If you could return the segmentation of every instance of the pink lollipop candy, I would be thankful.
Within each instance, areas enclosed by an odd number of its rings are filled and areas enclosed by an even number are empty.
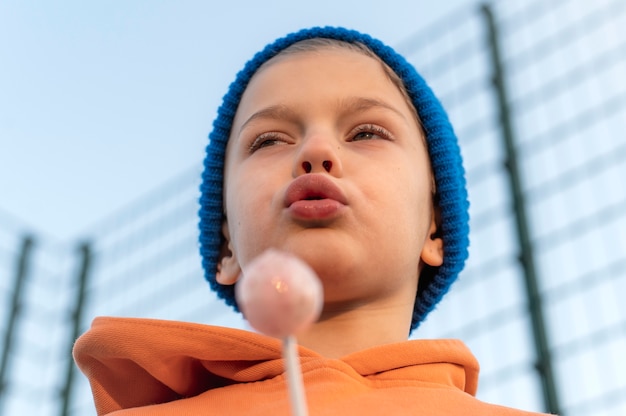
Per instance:
[[[313,270],[305,263],[293,255],[273,249],[269,249],[254,260],[250,264],[244,271],[243,277],[238,283],[235,288],[237,302],[245,317],[253,328],[267,335],[279,338],[283,338],[300,333],[317,320],[322,309],[323,303],[323,292],[321,283]]]
[[[296,344],[294,335],[300,333],[318,319],[323,305],[323,292],[321,283],[313,270],[305,263],[293,255],[271,249],[258,256],[244,271],[243,277],[235,286],[235,294],[239,307],[252,327],[267,335],[283,339],[283,353],[287,374],[288,387],[293,414],[297,416],[307,416],[307,411],[302,378],[298,360]]]

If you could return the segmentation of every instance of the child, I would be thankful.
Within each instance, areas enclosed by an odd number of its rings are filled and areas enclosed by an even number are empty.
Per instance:
[[[293,253],[309,264],[321,279],[324,289],[324,307],[319,321],[297,336],[310,415],[424,414],[429,415],[520,415],[529,413],[484,403],[475,398],[479,365],[464,345],[456,340],[407,340],[408,335],[438,303],[465,264],[468,242],[468,207],[463,168],[457,142],[444,110],[414,68],[390,48],[364,34],[340,28],[304,29],[273,42],[248,62],[229,89],[218,112],[205,159],[200,212],[200,246],[207,280],[222,299],[237,309],[233,287],[249,263],[270,248]],[[186,323],[139,319],[99,318],[77,342],[74,353],[79,366],[90,379],[98,415],[280,415],[290,413],[279,340],[251,332]]]

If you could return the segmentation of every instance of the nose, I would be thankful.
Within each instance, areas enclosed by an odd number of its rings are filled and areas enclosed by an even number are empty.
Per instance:
[[[302,164],[302,168],[305,174],[306,173],[311,173],[313,169],[313,165],[308,161],[303,161]],[[330,160],[325,160],[322,162],[322,166],[326,172],[330,173],[333,165],[333,162]]]
[[[341,176],[342,172],[342,166],[339,154],[341,147],[340,142],[331,138],[327,135],[314,135],[316,136],[305,137],[301,143],[300,148],[294,163],[294,177],[304,174],[313,173],[328,173],[337,177]]]

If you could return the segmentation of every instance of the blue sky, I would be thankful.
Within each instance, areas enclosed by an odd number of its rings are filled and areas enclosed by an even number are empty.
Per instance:
[[[89,231],[91,225],[177,174],[200,164],[213,118],[222,96],[236,73],[253,53],[275,38],[302,27],[318,25],[341,25],[368,32],[393,45],[459,8],[474,7],[476,0],[454,0],[435,2],[401,0],[346,2],[331,0],[301,2],[276,0],[263,2],[153,1],[30,1],[4,0],[0,3],[0,180],[0,217],[10,213],[38,232],[63,240],[74,238]]]

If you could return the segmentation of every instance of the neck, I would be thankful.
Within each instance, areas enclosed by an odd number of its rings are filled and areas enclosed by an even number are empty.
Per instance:
[[[358,351],[381,345],[406,341],[409,333],[413,305],[368,305],[359,307],[335,307],[327,305],[319,321],[304,333],[297,336],[299,344],[328,358],[339,358]]]

